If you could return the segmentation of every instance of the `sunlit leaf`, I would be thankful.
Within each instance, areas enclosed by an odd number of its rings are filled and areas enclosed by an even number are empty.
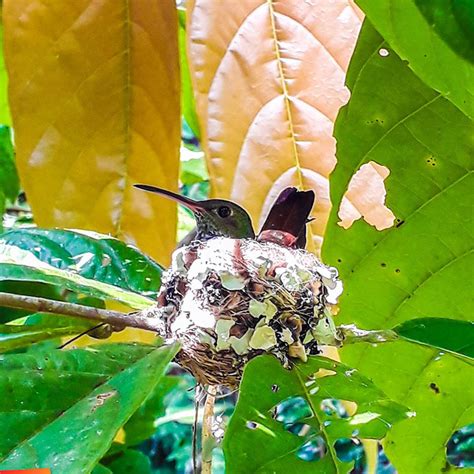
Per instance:
[[[109,236],[96,233],[55,229],[51,230],[32,228],[21,228],[4,233],[0,238],[0,249],[18,248],[29,252],[40,261],[60,270],[66,270],[77,274],[89,279],[109,284],[150,297],[155,298],[161,283],[162,267],[135,248]]]
[[[196,114],[193,88],[189,69],[188,60],[186,38],[186,13],[185,9],[180,8],[177,10],[178,14],[179,29],[178,27],[179,43],[179,52],[181,79],[181,104],[182,114],[187,124],[196,138],[200,141],[200,132],[198,119]]]
[[[474,29],[472,16],[474,9],[464,0],[457,1],[441,0],[408,0],[384,1],[356,0],[374,26],[400,58],[407,61],[410,68],[428,85],[452,102],[469,117],[474,118],[474,63],[456,53],[445,41],[447,30],[454,27],[456,40],[472,51]],[[450,14],[451,7],[458,11],[456,17],[467,16],[459,23],[455,24],[456,20]],[[385,90],[391,98],[393,90],[385,84]],[[420,5],[426,5],[420,12]],[[438,11],[439,7],[445,12]]]
[[[327,179],[335,164],[335,142],[332,136],[333,124],[339,108],[349,97],[344,81],[345,73],[360,27],[360,14],[348,0],[293,2],[264,2],[249,0],[229,3],[210,0],[188,1],[188,28],[190,67],[195,88],[196,104],[201,126],[202,144],[207,154],[213,196],[234,199],[249,211],[256,227],[282,189],[289,185],[314,189],[317,196],[309,246],[313,249],[320,246],[330,207]]]
[[[63,270],[59,270],[37,259],[29,252],[21,251],[16,251],[13,253],[5,253],[2,248],[0,251],[0,280],[12,280],[45,283],[61,287],[76,292],[83,293],[103,299],[112,299],[122,303],[132,308],[140,309],[148,307],[155,301],[141,295],[104,283],[88,279],[69,271]]]
[[[353,323],[362,328],[391,328],[413,318],[435,317],[468,320],[472,317],[471,297],[472,249],[473,236],[471,191],[474,187],[472,176],[472,122],[443,96],[426,86],[368,23],[364,26],[348,72],[348,84],[352,91],[351,100],[341,111],[336,124],[338,164],[331,178],[331,195],[334,206],[327,229],[323,251],[324,261],[338,266],[345,290],[340,299],[339,323]],[[387,453],[399,472],[439,472],[446,462],[444,450],[440,449],[468,415],[474,395],[465,382],[473,376],[472,365],[446,353],[439,359],[438,351],[402,341],[375,347],[369,344],[348,346],[342,350],[343,359],[366,374],[391,397],[410,406],[418,415],[394,428],[388,435]],[[391,172],[385,181],[387,192],[386,203],[396,216],[396,226],[380,231],[359,220],[346,230],[337,225],[337,211],[351,177],[362,165],[370,160],[387,167]],[[438,385],[442,395],[435,392]]]
[[[470,321],[462,321],[443,318],[419,318],[406,321],[394,329],[399,335],[408,340],[421,343],[468,357],[474,358],[474,322]]]
[[[48,466],[58,472],[89,472],[107,451],[117,431],[148,396],[163,375],[169,362],[177,352],[178,346],[158,347],[123,345],[98,346],[87,350],[59,351],[45,355],[15,355],[2,357],[0,369],[0,384],[3,393],[9,392],[9,397],[2,397],[0,420],[3,435],[0,444],[0,469],[13,469]]]
[[[416,4],[434,30],[455,52],[474,63],[474,3],[470,0],[415,0]]]
[[[179,68],[176,7],[173,0],[153,2],[145,6],[141,0],[116,0],[60,2],[46,5],[42,0],[7,0],[2,3],[5,32],[5,55],[10,81],[9,96],[16,141],[18,169],[37,223],[46,227],[56,226],[89,229],[111,234],[136,246],[166,265],[175,242],[176,209],[173,203],[139,191],[131,186],[141,181],[176,191],[178,182],[180,132],[179,89]]]
[[[382,438],[393,423],[408,417],[407,408],[392,401],[370,381],[355,370],[334,361],[321,357],[311,357],[307,363],[299,363],[291,370],[284,369],[278,360],[270,356],[261,356],[251,361],[246,367],[241,385],[238,403],[230,421],[224,441],[224,450],[228,473],[268,472],[329,473],[342,473],[350,471],[351,465],[337,459],[334,444],[338,439],[355,437],[368,438]],[[325,409],[325,403],[334,399],[356,402],[358,409],[350,416],[342,417],[338,414]],[[291,418],[283,416],[282,406],[290,400],[300,401],[302,406],[299,414],[294,409],[290,412]],[[320,459],[308,459],[306,455],[311,453],[311,443],[318,443],[320,450]],[[317,378],[313,375],[319,371],[323,377]]]
[[[3,26],[4,25],[0,24],[0,125],[11,125],[11,120],[8,102],[7,90],[8,80],[7,72],[5,68],[3,53]],[[2,6],[0,3],[0,23],[2,20]]]

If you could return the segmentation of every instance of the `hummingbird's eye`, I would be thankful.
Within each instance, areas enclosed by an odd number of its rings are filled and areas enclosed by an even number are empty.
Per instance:
[[[230,207],[226,206],[222,206],[217,209],[217,211],[218,215],[222,218],[226,218],[230,216],[232,213],[232,211]]]

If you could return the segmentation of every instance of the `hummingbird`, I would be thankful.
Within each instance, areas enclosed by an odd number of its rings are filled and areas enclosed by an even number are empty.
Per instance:
[[[255,236],[250,217],[246,210],[237,204],[231,201],[220,199],[212,199],[200,201],[196,201],[190,198],[164,189],[149,185],[141,184],[135,184],[134,187],[143,190],[164,196],[175,201],[191,210],[193,212],[196,222],[196,228],[187,235],[179,244],[179,246],[186,245],[195,240],[204,241],[214,237],[226,237],[238,239],[242,239],[246,238],[253,239]]]

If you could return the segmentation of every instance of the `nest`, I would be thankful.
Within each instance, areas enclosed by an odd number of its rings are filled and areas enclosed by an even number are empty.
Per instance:
[[[322,264],[314,255],[302,250],[285,247],[275,243],[225,238],[216,238],[203,242],[195,242],[174,251],[171,267],[164,274],[157,305],[153,312],[160,322],[159,332],[167,339],[180,341],[182,348],[176,359],[181,366],[191,372],[201,384],[222,385],[233,388],[238,385],[246,362],[259,354],[270,353],[277,357],[285,367],[291,367],[293,361],[298,359],[306,361],[308,355],[320,353],[320,344],[339,345],[342,338],[334,326],[331,310],[342,290],[336,269]]]

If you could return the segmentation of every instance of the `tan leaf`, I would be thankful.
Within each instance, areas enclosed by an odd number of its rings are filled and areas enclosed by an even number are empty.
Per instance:
[[[188,18],[189,50],[198,111],[211,177],[213,195],[236,200],[250,212],[255,224],[261,223],[271,203],[286,185],[315,190],[317,202],[312,215],[317,218],[311,225],[313,250],[319,248],[330,208],[328,177],[335,165],[335,141],[332,136],[333,124],[339,109],[350,97],[344,85],[345,74],[361,24],[361,13],[347,0],[280,0],[243,0],[235,3],[211,0],[195,0],[189,2]]]
[[[132,183],[143,182],[176,190],[178,177],[180,130],[177,19],[173,0],[150,2],[143,0],[78,0],[62,2],[39,0],[4,0],[3,5],[5,32],[5,52],[10,81],[9,95],[17,148],[17,161],[22,183],[39,225],[90,229],[111,234],[134,244],[163,263],[167,263],[175,241],[176,209],[172,203],[132,188]]]

